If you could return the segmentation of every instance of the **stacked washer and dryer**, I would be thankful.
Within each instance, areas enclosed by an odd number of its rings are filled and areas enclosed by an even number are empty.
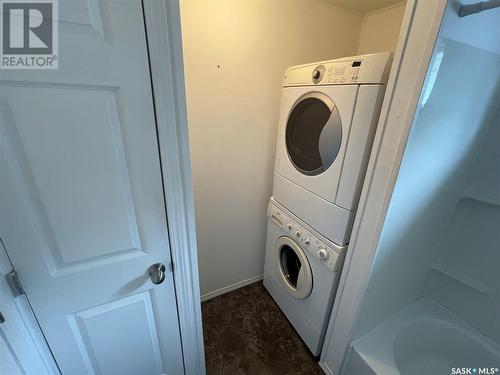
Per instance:
[[[392,59],[390,53],[377,53],[291,67],[284,74],[272,197],[269,206],[264,281],[264,285],[314,355],[320,354],[336,291],[370,151]]]

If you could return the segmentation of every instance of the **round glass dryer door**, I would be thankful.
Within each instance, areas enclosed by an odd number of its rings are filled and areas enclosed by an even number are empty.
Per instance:
[[[307,257],[301,248],[294,241],[287,237],[280,237],[276,243],[276,251],[278,267],[283,285],[292,296],[299,299],[303,299],[309,296],[312,290],[313,279],[312,278],[312,272]]]
[[[305,175],[313,176],[321,174],[329,168],[335,160],[339,152],[342,139],[342,125],[339,112],[333,101],[327,96],[321,93],[314,92],[302,96],[293,107],[287,120],[285,138],[287,153],[292,163],[298,171]]]

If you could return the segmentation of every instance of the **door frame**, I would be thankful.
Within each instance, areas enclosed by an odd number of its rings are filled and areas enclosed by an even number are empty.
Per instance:
[[[448,0],[427,1],[408,0],[381,112],[355,219],[348,249],[338,290],[328,328],[320,361],[320,365],[326,374],[341,374],[343,369],[366,290],[369,278],[369,274],[394,188],[410,130],[412,126],[416,109],[445,9]]]
[[[25,361],[36,362],[40,367],[44,367],[47,374],[54,375],[59,375],[61,374],[38,323],[27,297],[23,294],[16,296],[13,295],[4,278],[7,272],[10,272],[13,268],[2,241],[0,241],[0,281],[0,298],[2,302],[0,309],[4,316],[6,321],[0,325],[0,331],[4,324],[12,325],[15,329],[15,337],[11,336],[12,327],[6,331],[0,332],[0,340],[5,340],[10,347],[11,353],[17,357],[15,359],[20,367],[24,367]]]
[[[192,189],[185,88],[179,0],[142,0],[143,5],[156,119],[162,173],[164,182],[163,188],[164,192],[176,295],[185,374],[205,374],[205,363],[197,253],[193,193]]]

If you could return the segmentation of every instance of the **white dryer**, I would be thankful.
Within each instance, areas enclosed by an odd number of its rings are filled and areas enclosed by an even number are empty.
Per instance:
[[[286,69],[284,76],[272,197],[322,234],[339,245],[348,243],[353,218],[369,155],[392,59],[390,53],[377,53],[297,66]]]
[[[320,354],[332,308],[339,279],[345,252],[345,247],[338,246],[315,231],[271,198],[268,214],[268,224],[264,278],[264,285],[301,337],[315,357]]]

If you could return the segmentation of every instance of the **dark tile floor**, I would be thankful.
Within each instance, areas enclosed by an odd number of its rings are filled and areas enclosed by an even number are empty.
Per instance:
[[[294,374],[324,374],[315,360],[304,344],[266,290],[261,282],[259,282],[212,299],[202,303],[202,310],[207,375],[224,374],[232,375],[241,374],[271,375]]]

